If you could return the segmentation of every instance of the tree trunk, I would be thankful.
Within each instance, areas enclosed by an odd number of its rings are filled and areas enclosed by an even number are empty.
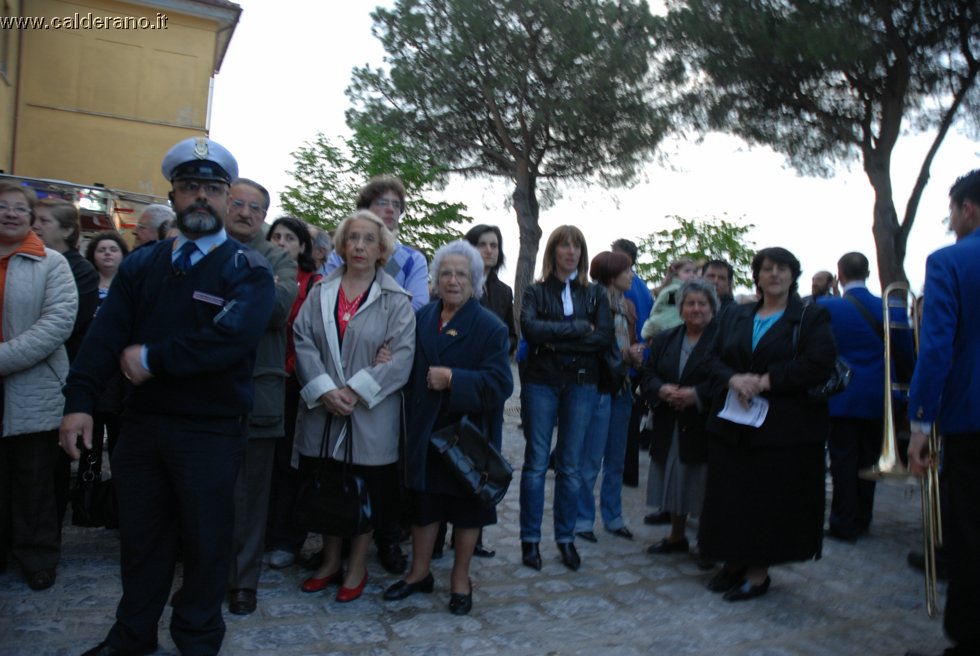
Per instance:
[[[514,309],[518,332],[520,334],[520,317],[524,290],[533,282],[534,270],[542,232],[538,223],[539,207],[535,192],[536,176],[522,167],[518,167],[518,174],[515,178],[515,187],[512,198],[519,228],[520,247],[515,279],[514,297],[515,301]]]
[[[875,242],[878,265],[879,281],[883,290],[893,282],[908,282],[904,269],[904,262],[907,246],[907,232],[901,231],[895,206],[890,176],[890,161],[888,156],[876,151],[865,155],[865,170],[875,193],[873,224],[873,234]]]

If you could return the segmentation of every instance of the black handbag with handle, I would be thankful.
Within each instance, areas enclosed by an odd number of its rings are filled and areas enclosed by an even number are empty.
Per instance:
[[[837,355],[833,371],[828,379],[822,383],[810,387],[807,391],[808,399],[813,402],[824,402],[832,396],[845,390],[849,384],[853,375],[851,368],[841,357]],[[794,326],[792,340],[795,359],[798,352],[799,337],[807,306],[804,306],[799,325]]]
[[[513,468],[491,443],[488,432],[465,416],[457,422],[432,433],[430,437],[430,442],[460,484],[477,498],[484,507],[493,508],[504,498],[513,476]]]
[[[102,450],[99,446],[92,449],[82,449],[75,485],[71,494],[72,514],[72,524],[81,527],[95,527],[118,528],[118,503],[114,483],[110,478],[103,479],[101,462]]]
[[[297,528],[326,535],[344,537],[353,537],[369,532],[372,528],[372,511],[370,499],[365,481],[352,471],[352,445],[353,437],[350,417],[346,418],[344,460],[340,471],[326,467],[326,447],[332,416],[328,414],[321,443],[318,461],[313,476],[301,482],[297,495],[297,500],[294,520]]]

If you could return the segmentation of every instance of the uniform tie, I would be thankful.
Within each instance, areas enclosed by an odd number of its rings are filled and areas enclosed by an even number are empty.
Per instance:
[[[179,274],[186,273],[192,266],[191,256],[197,249],[196,244],[191,241],[187,241],[178,249],[176,257],[173,262],[174,271]]]

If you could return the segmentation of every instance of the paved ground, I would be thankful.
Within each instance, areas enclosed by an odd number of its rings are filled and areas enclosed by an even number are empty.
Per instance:
[[[304,595],[298,588],[305,574],[295,568],[263,573],[257,612],[244,618],[226,614],[227,630],[222,655],[282,654],[290,655],[336,654],[391,655],[613,654],[627,656],[638,654],[767,656],[901,656],[908,648],[938,654],[945,645],[940,620],[929,620],[923,609],[922,578],[904,564],[907,551],[920,545],[918,488],[906,484],[880,486],[872,535],[851,546],[827,540],[822,560],[774,568],[770,594],[749,602],[729,604],[703,587],[711,573],[702,573],[688,555],[648,556],[643,550],[666,533],[662,527],[643,526],[646,464],[641,464],[641,487],[623,490],[627,521],[637,538],[629,542],[598,530],[599,544],[578,544],[584,565],[577,574],[563,568],[550,537],[550,503],[546,508],[543,572],[521,566],[518,529],[518,479],[500,508],[500,523],[486,531],[486,542],[498,550],[495,559],[473,560],[474,610],[468,617],[454,617],[446,610],[451,551],[433,565],[437,592],[391,603],[381,601],[382,588],[397,580],[372,562],[365,596],[350,604],[337,604],[329,594]],[[43,593],[30,592],[13,567],[0,577],[0,654],[35,656],[77,654],[100,641],[111,623],[120,591],[116,531],[66,527],[63,554],[56,585]],[[519,467],[524,441],[517,427],[516,396],[508,407],[505,430],[505,454]],[[168,633],[169,607],[161,621],[159,654],[177,654]]]

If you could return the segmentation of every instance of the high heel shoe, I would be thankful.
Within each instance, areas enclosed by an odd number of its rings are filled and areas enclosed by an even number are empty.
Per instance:
[[[349,588],[341,586],[336,596],[336,601],[342,603],[350,602],[359,598],[362,594],[368,579],[367,571],[365,571],[364,575],[359,585],[353,588]]]
[[[538,543],[526,542],[521,542],[522,554],[522,561],[525,566],[541,571],[543,565]]]
[[[455,615],[467,615],[472,609],[472,580],[469,581],[470,588],[470,592],[466,594],[453,592],[452,591],[448,607],[451,613]]]
[[[395,583],[385,590],[383,594],[383,599],[387,601],[403,600],[416,592],[428,593],[432,593],[434,588],[434,579],[431,573],[421,580],[414,583],[409,583],[403,579]]]
[[[338,582],[341,578],[342,570],[338,569],[337,571],[322,578],[311,577],[305,580],[301,586],[301,591],[308,593],[313,593],[322,591],[329,585]]]

